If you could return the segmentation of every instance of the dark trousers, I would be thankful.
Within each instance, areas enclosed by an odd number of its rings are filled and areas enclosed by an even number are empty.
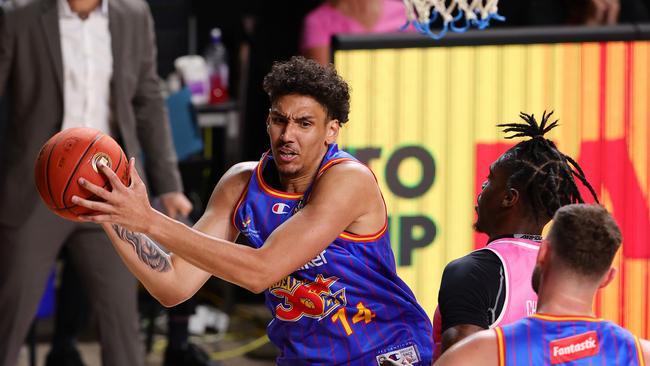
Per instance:
[[[68,249],[70,264],[74,265],[87,294],[89,303],[97,321],[102,353],[103,366],[138,366],[144,364],[144,355],[139,337],[136,289],[136,281],[116,253],[104,232],[98,225],[75,223],[60,218],[51,213],[40,201],[25,223],[16,227],[0,226],[0,366],[14,366],[21,346],[24,341],[44,291],[47,278],[60,250],[64,245]]]

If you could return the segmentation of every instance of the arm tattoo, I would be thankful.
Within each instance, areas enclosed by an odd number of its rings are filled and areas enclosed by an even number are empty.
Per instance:
[[[168,255],[161,250],[156,244],[155,242],[143,234],[135,233],[113,223],[112,227],[119,238],[128,243],[133,247],[139,259],[151,268],[159,272],[166,272],[171,270],[171,264]]]

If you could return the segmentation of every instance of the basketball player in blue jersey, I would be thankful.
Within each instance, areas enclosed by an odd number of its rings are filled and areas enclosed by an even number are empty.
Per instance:
[[[215,188],[205,213],[192,229],[157,212],[150,207],[145,188],[136,171],[131,167],[132,184],[128,187],[122,185],[110,169],[101,168],[112,184],[112,192],[81,180],[81,184],[105,201],[96,202],[75,198],[77,204],[96,210],[99,214],[82,218],[88,221],[101,223],[128,267],[163,305],[172,306],[189,298],[213,275],[258,293],[265,292],[266,303],[274,317],[268,327],[269,336],[282,352],[276,362],[281,365],[380,365],[388,361],[428,366],[432,358],[431,323],[409,288],[397,275],[387,229],[386,207],[373,173],[348,154],[338,149],[336,139],[342,125],[349,119],[349,88],[333,68],[296,56],[287,62],[275,64],[263,82],[272,104],[266,124],[271,146],[258,162],[246,162],[235,165],[222,178]],[[238,234],[245,235],[252,246],[237,245],[233,242]],[[159,243],[174,254],[166,254],[155,244]]]
[[[596,292],[612,280],[616,271],[611,265],[614,257],[622,241],[620,231],[611,215],[600,205],[573,204],[560,208],[556,213],[547,240],[542,242],[532,280],[533,287],[538,294],[538,305],[536,314],[505,326],[479,332],[459,342],[442,355],[436,365],[636,365],[644,365],[650,361],[650,342],[637,338],[628,331],[608,321],[593,317],[593,303]]]

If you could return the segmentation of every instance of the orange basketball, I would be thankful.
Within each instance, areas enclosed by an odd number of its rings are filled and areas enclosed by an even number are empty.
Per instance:
[[[78,184],[78,180],[81,176],[93,184],[110,189],[110,184],[104,175],[98,171],[98,164],[101,160],[114,171],[125,185],[129,183],[128,161],[123,151],[114,139],[98,130],[90,128],[69,128],[58,133],[48,140],[40,150],[35,166],[35,179],[37,188],[43,201],[54,213],[69,220],[78,221],[77,215],[93,214],[92,210],[74,204],[70,201],[73,195],[93,200],[101,200]]]

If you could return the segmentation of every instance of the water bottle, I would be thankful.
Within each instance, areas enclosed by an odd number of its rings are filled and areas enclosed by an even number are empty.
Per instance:
[[[208,47],[205,53],[205,57],[208,68],[210,89],[209,102],[211,104],[219,104],[229,99],[228,86],[228,69],[227,52],[222,42],[221,31],[219,28],[212,29],[210,34],[211,38],[211,43]]]
[[[190,91],[192,103],[196,105],[202,105],[208,103],[209,99],[209,75],[207,65],[203,57],[195,55],[187,55],[177,58],[175,61],[175,67],[182,77],[183,82]]]

